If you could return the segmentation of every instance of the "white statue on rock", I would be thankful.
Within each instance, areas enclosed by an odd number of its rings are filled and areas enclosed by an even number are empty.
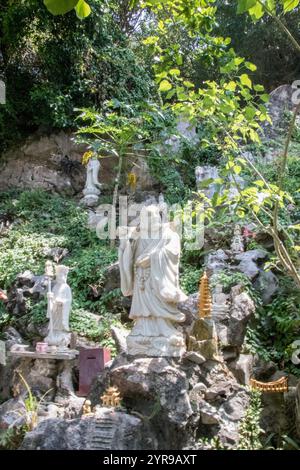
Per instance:
[[[67,283],[67,277],[69,268],[59,264],[56,268],[56,278],[53,290],[49,289],[47,296],[48,300],[47,317],[49,320],[48,334],[44,341],[48,343],[51,346],[56,346],[60,348],[67,348],[70,343],[71,335],[69,325],[69,319],[72,301],[72,294],[71,289]]]
[[[87,171],[86,182],[85,187],[83,191],[84,197],[81,202],[87,206],[91,207],[97,204],[99,198],[101,185],[98,180],[98,176],[100,169],[100,161],[96,158],[91,158],[88,162],[87,167]]]
[[[132,305],[129,317],[134,320],[135,324],[131,332],[127,337],[127,351],[129,355],[141,355],[157,357],[165,356],[174,357],[180,357],[185,351],[185,341],[182,333],[176,329],[175,324],[185,321],[185,315],[178,310],[177,303],[187,298],[179,288],[179,279],[180,240],[178,234],[172,230],[168,224],[162,224],[159,206],[143,206],[141,213],[140,224],[134,228],[121,227],[119,231],[120,238],[119,259],[121,279],[121,291],[126,296],[132,296]],[[123,235],[131,231],[128,236]]]
[[[214,289],[212,299],[213,300],[212,307],[212,315],[214,319],[219,318],[217,317],[223,318],[225,317],[229,310],[229,302],[230,296],[224,293],[223,292],[223,288],[221,284],[217,284]]]
[[[237,224],[234,229],[234,234],[231,245],[231,250],[233,254],[244,252],[244,244],[241,229],[241,227]]]

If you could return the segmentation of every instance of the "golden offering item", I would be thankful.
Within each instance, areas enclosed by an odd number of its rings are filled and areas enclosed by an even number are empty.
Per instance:
[[[90,400],[86,400],[83,405],[83,415],[87,415],[92,414],[91,402]]]
[[[132,173],[128,173],[127,178],[127,183],[130,187],[130,188],[133,192],[136,188],[137,182],[137,175],[135,173],[131,172]]]
[[[212,302],[209,285],[209,282],[206,271],[205,271],[200,281],[199,288],[199,298],[198,305],[199,317],[202,318],[209,317],[211,316],[212,306]]]
[[[105,392],[101,397],[102,402],[103,406],[109,407],[113,407],[115,408],[120,406],[121,400],[120,393],[117,387],[108,387],[108,388]]]
[[[258,381],[254,379],[250,379],[250,383],[251,387],[257,390],[259,390],[263,392],[288,392],[288,378],[286,377],[282,377],[276,381],[265,383]]]

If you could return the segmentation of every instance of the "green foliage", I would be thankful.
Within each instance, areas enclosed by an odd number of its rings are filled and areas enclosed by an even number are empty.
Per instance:
[[[278,364],[280,368],[284,368],[297,375],[300,373],[299,368],[293,366],[291,360],[293,351],[292,344],[300,336],[300,319],[299,315],[300,301],[300,297],[295,293],[285,291],[281,291],[271,304],[259,307],[256,312],[254,320],[248,329],[246,339],[246,343],[252,353],[256,353],[262,358],[267,361],[273,361]]]
[[[44,0],[44,3],[48,10],[54,15],[59,15],[64,14],[70,11],[75,8],[75,7],[79,2],[79,0]]]
[[[232,287],[239,284],[244,287],[245,290],[253,300],[258,307],[262,303],[258,293],[254,289],[252,284],[248,277],[243,273],[239,272],[221,271],[212,276],[211,281],[210,279],[210,284],[213,289],[217,284],[221,284],[225,293],[229,293]]]
[[[57,196],[51,196],[47,193],[40,191],[26,191],[17,193],[11,192],[0,194],[0,213],[8,213],[15,221],[14,227],[2,241],[0,256],[0,283],[5,288],[10,285],[18,273],[27,269],[42,273],[44,268],[44,249],[59,246],[72,251],[96,243],[97,239],[95,234],[86,228],[87,214],[72,202]]]
[[[255,78],[258,82],[263,84],[267,90],[272,90],[283,83],[291,83],[299,77],[299,68],[298,53],[291,46],[289,38],[284,31],[279,28],[277,22],[269,16],[265,15],[260,19],[253,22],[249,15],[237,15],[236,10],[237,2],[233,1],[229,2],[225,2],[222,0],[217,0],[218,9],[216,15],[218,23],[216,31],[220,36],[231,38],[231,45],[239,55],[256,64],[257,70],[249,74],[251,78]],[[298,40],[300,39],[298,23],[299,23],[299,10],[297,9],[285,15],[284,19],[284,23],[291,32]],[[195,72],[201,77],[205,71],[201,65],[200,58],[195,65]],[[211,73],[210,77],[215,77],[217,70],[211,66]],[[257,47],[258,43],[263,45],[263,47]]]
[[[239,442],[236,450],[262,450],[261,438],[263,431],[260,427],[260,418],[262,409],[261,398],[261,392],[256,390],[251,390],[250,395],[250,402],[245,415],[240,424],[239,429]]]
[[[89,2],[94,12],[84,21],[79,21],[74,12],[61,16],[52,16],[40,0],[27,0],[20,2],[12,2],[4,0],[0,15],[0,35],[3,58],[1,78],[6,82],[7,103],[0,107],[0,149],[11,143],[15,143],[16,139],[33,132],[38,128],[46,132],[52,129],[73,127],[75,117],[74,108],[94,106],[100,108],[105,100],[115,97],[129,101],[149,98],[152,82],[151,77],[135,50],[136,46],[124,32],[124,6],[113,0],[106,2],[95,0]],[[76,15],[82,16],[83,2],[79,1]],[[62,1],[48,0],[57,5]],[[131,17],[130,11],[126,17],[129,22]]]
[[[25,426],[22,426],[18,427],[12,427],[5,430],[1,430],[0,433],[0,449],[3,450],[17,450],[20,446],[21,445],[23,440],[26,433],[26,428]]]
[[[289,12],[293,10],[299,6],[300,0],[268,0],[264,1],[258,0],[237,0],[238,6],[237,11],[238,15],[243,13],[248,12],[254,21],[258,20],[265,14],[272,16],[276,16],[277,10],[281,10],[281,14]]]
[[[261,439],[264,432],[260,426],[260,421],[262,409],[261,396],[261,392],[256,390],[250,389],[250,401],[244,417],[241,421],[239,427],[239,442],[234,448],[230,447],[230,450],[263,450]],[[202,438],[200,441],[201,446],[206,450],[229,450],[228,446],[223,444],[218,437],[213,437],[212,439]]]
[[[79,308],[73,310],[70,320],[70,326],[73,332],[75,331],[93,341],[106,341],[106,345],[110,337],[109,334],[109,328],[113,325],[118,325],[119,323],[114,316],[109,316],[96,318],[95,316],[91,316],[90,312],[89,312]]]
[[[200,279],[203,273],[203,269],[201,268],[195,268],[195,266],[191,265],[184,264],[182,267],[182,270],[180,278],[180,285],[182,289],[187,295],[192,294],[196,292],[198,292]]]

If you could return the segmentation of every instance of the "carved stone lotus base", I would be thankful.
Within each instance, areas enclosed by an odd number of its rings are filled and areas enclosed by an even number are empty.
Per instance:
[[[100,195],[92,194],[86,194],[85,197],[80,200],[80,203],[85,206],[88,207],[93,207],[97,205],[98,204],[99,196]]]
[[[161,336],[147,336],[135,335],[129,334],[126,339],[127,343],[127,354],[134,356],[140,355],[144,356],[157,357],[181,357],[184,353],[186,349],[185,344],[184,338],[182,334],[178,332],[177,334],[169,337]]]
[[[67,348],[69,346],[71,339],[71,333],[61,332],[57,332],[54,334],[49,333],[47,337],[43,340],[48,343],[49,346],[55,346],[63,348]]]

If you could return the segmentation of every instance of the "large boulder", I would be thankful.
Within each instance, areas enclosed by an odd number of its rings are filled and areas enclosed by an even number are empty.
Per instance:
[[[98,408],[94,414],[71,420],[55,419],[48,419],[43,421],[32,431],[26,434],[25,438],[21,447],[22,450],[125,450],[130,449],[135,450],[139,450],[144,448],[145,443],[142,438],[142,420],[136,416],[132,416],[122,411],[116,411],[106,408]]]
[[[18,274],[14,283],[10,289],[8,293],[8,298],[7,309],[13,316],[20,317],[28,313],[27,306],[27,299],[30,298],[33,303],[36,303],[43,299],[47,291],[47,281],[45,276],[35,276],[32,272],[27,270],[25,272]]]
[[[122,397],[122,405],[133,414],[142,418],[147,427],[147,436],[152,435],[151,449],[172,449],[195,448],[199,437],[219,437],[224,444],[229,447],[236,444],[238,440],[239,421],[244,415],[248,402],[248,394],[238,383],[223,361],[202,361],[198,363],[187,353],[182,360],[163,358],[134,358],[124,355],[118,356],[114,361],[94,383],[89,397],[93,403],[97,403],[104,390],[110,385],[117,386]]]
[[[253,250],[250,250],[236,255],[234,259],[240,263],[236,266],[236,270],[237,270],[243,273],[252,280],[257,277],[260,271],[259,267],[259,263],[261,263],[268,255],[266,251],[261,249],[257,249]]]
[[[60,132],[61,133],[41,136],[37,134],[30,137],[18,147],[12,149],[1,156],[1,160],[0,185],[4,190],[16,187],[26,189],[38,188],[66,194],[73,195],[80,191],[84,185],[85,175],[85,169],[81,164],[81,160],[85,147],[74,142],[70,133]]]
[[[266,305],[270,303],[273,297],[278,290],[279,286],[279,281],[275,274],[271,271],[266,271],[260,270],[259,274],[254,283],[254,287],[259,290],[262,300],[263,304]]]

